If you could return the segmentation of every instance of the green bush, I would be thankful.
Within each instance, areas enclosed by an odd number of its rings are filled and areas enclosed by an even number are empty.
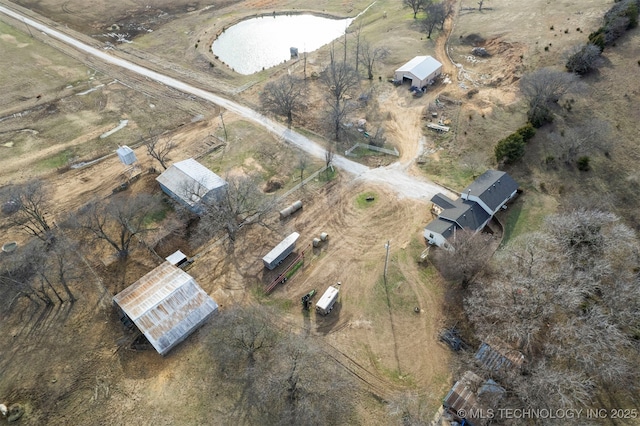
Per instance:
[[[596,31],[589,34],[588,39],[590,43],[595,45],[599,48],[601,52],[604,50],[605,46],[605,39],[604,28],[602,27]]]
[[[527,114],[528,116],[529,123],[531,123],[533,127],[538,128],[542,127],[545,124],[553,122],[553,115],[550,109],[545,106],[538,105],[530,109]]]
[[[525,154],[525,142],[520,134],[514,133],[498,142],[494,149],[496,160],[499,162],[503,161],[508,164],[518,161]]]
[[[536,129],[535,128],[532,124],[528,122],[526,125],[518,129],[515,133],[521,136],[524,142],[527,142],[534,137],[536,133]]]
[[[580,171],[589,171],[590,169],[590,157],[586,156],[583,156],[577,159],[577,166]]]

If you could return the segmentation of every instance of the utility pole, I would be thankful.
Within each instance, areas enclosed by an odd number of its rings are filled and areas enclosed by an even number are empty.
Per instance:
[[[223,118],[223,112],[220,112],[221,123],[222,125],[225,137],[225,142],[228,142],[228,136],[225,124]]]

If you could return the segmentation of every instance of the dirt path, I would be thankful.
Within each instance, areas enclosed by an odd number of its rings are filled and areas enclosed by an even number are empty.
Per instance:
[[[457,73],[457,68],[448,53],[448,43],[454,27],[456,16],[457,18],[460,5],[457,0],[448,0],[448,2],[451,6],[453,11],[445,20],[444,27],[442,32],[436,41],[435,53],[436,57],[443,65],[443,73],[452,76]]]

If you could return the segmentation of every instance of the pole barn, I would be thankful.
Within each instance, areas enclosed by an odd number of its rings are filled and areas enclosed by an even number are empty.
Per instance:
[[[426,86],[442,73],[442,64],[431,56],[417,56],[396,70],[394,76],[394,80],[401,82],[408,80],[411,82],[411,86],[422,88]]]

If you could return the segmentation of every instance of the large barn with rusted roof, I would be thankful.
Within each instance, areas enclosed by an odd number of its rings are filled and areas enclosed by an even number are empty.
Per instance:
[[[113,300],[124,315],[123,319],[130,319],[156,350],[163,356],[207,321],[209,317],[217,311],[218,305],[198,284],[191,276],[167,260],[114,297]]]

